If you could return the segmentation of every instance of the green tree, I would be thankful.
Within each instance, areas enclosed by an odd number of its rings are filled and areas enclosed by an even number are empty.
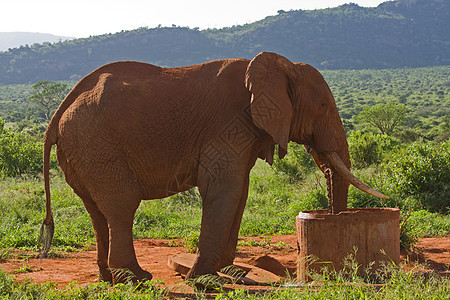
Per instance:
[[[402,124],[405,120],[408,109],[405,105],[400,103],[398,104],[391,102],[385,104],[381,103],[377,104],[373,106],[365,106],[358,116],[358,120],[364,123],[368,123],[373,126],[380,130],[381,133],[391,136],[397,127]]]
[[[40,81],[33,85],[33,95],[29,99],[30,102],[35,103],[43,108],[45,114],[46,120],[50,120],[52,110],[56,109],[56,108],[64,98],[69,91],[70,90],[67,84],[49,81]]]

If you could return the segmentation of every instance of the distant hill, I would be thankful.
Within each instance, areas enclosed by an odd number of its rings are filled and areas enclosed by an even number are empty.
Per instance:
[[[140,29],[51,44],[33,45],[9,50],[0,54],[0,84],[34,82],[40,80],[56,80],[79,79],[94,69],[106,63],[119,60],[138,60],[164,66],[178,66],[198,63],[214,59],[236,57],[252,58],[261,51],[274,51],[284,55],[293,61],[309,63],[321,69],[350,69],[416,67],[442,65],[450,65],[450,0],[398,0],[381,3],[378,7],[369,8],[361,7],[355,4],[347,4],[334,8],[314,10],[279,11],[277,15],[249,24],[220,29],[202,30],[179,27],[140,28]]]
[[[45,42],[53,43],[57,42],[62,41],[73,39],[72,37],[66,37],[43,33],[21,32],[0,32],[0,51],[6,51],[9,49],[16,48],[21,46],[30,45],[37,43],[41,44]]]

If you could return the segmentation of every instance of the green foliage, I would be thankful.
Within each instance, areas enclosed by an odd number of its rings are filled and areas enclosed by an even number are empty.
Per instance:
[[[349,148],[349,152],[353,167],[360,168],[367,167],[371,165],[375,165],[381,163],[384,154],[398,148],[399,143],[396,139],[386,135],[374,134],[370,132],[364,133],[358,130],[350,133],[348,138]]]
[[[2,189],[0,192],[0,209],[3,215],[0,221],[0,248],[21,248],[36,249],[38,235],[41,224],[44,217],[45,204],[43,183],[41,179],[24,177],[22,178],[8,178],[2,181]],[[66,185],[61,177],[57,176],[52,178],[52,208],[55,220],[56,227],[54,240],[52,245],[53,249],[59,248],[64,249],[72,249],[92,244],[94,240],[94,236],[90,219],[81,201],[74,193],[71,188]]]
[[[147,237],[160,238],[182,238],[190,236],[193,234],[198,234],[200,229],[201,213],[201,206],[179,203],[171,198],[166,199],[143,201],[135,215],[133,232],[134,238],[143,238]]]
[[[316,173],[309,171],[309,175],[304,177],[300,182],[292,179],[292,175],[282,172],[262,161],[258,160],[251,172],[249,194],[240,230],[240,235],[287,234],[291,234],[295,232],[295,217],[300,211],[327,208],[328,204],[325,186],[317,181]],[[292,145],[294,149],[297,149],[300,156],[306,155],[311,156],[300,147]],[[291,156],[293,166],[289,166],[290,170],[298,167],[298,161]],[[291,155],[295,157],[294,152],[290,152],[286,158]],[[323,174],[318,176],[323,179]]]
[[[306,152],[303,146],[292,142],[288,144],[288,154],[282,159],[279,158],[277,153],[275,153],[274,158],[273,167],[276,171],[281,172],[287,175],[293,181],[299,181],[305,178],[308,173],[312,172],[316,166],[316,165],[311,155]]]
[[[2,130],[0,134],[0,170],[4,176],[16,176],[28,173],[29,174],[36,174],[42,171],[42,152],[43,144],[41,140],[25,132],[15,132],[12,130]]]
[[[379,104],[391,102],[404,104],[408,109],[406,122],[402,128],[408,130],[406,135],[403,130],[394,134],[405,142],[412,142],[424,138],[430,140],[444,141],[448,139],[449,132],[450,98],[450,66],[428,68],[368,70],[346,70],[332,71],[326,70],[322,72],[334,95],[341,116],[344,120],[344,126],[349,120],[357,130],[368,131],[367,126],[358,122],[356,118],[364,107],[370,107]]]
[[[69,91],[68,84],[57,82],[44,81],[40,81],[33,85],[33,95],[29,99],[29,101],[36,104],[43,109],[45,114],[46,120],[49,120],[51,116],[51,112],[57,108],[60,103],[64,98]]]
[[[437,213],[432,213],[425,210],[418,210],[402,214],[401,236],[400,240],[402,248],[407,249],[412,249],[419,238],[424,237],[446,236],[450,231],[450,216],[444,216]]]
[[[17,122],[23,120],[26,116],[27,109],[28,105],[27,100],[32,93],[32,84],[16,84],[14,85],[0,85],[0,118],[6,121],[11,122]]]
[[[16,123],[25,120],[34,123],[39,123],[45,121],[45,114],[43,109],[32,103],[29,99],[33,94],[33,84],[27,84],[0,85],[0,118],[8,122],[12,122]],[[66,85],[72,88],[75,84],[74,80],[73,81],[59,82],[57,84]]]
[[[371,133],[366,133],[364,134],[359,131],[355,131],[350,134],[348,138],[349,148],[349,152],[352,163],[353,166],[357,168],[366,167],[370,165],[379,163],[381,160],[381,150],[379,146],[377,141],[376,136]]]
[[[297,215],[300,211],[323,209],[328,209],[328,198],[326,193],[326,189],[310,189],[312,190],[307,190],[303,192],[299,198],[295,199],[291,202],[287,208],[288,214],[293,216]]]
[[[365,106],[358,116],[358,120],[369,123],[371,125],[380,130],[381,134],[392,135],[397,128],[403,123],[406,118],[406,114],[408,110],[404,104],[400,103],[397,104],[392,102],[389,102],[385,104],[380,103],[373,106]]]
[[[415,143],[394,154],[391,159],[385,166],[388,175],[386,178],[390,190],[401,198],[415,197],[423,207],[432,212],[448,213],[450,206],[450,141],[445,142],[447,143],[435,144],[431,142],[423,143]]]
[[[105,282],[83,285],[79,285],[75,282],[62,289],[56,288],[56,282],[48,282],[44,284],[36,284],[29,281],[19,282],[2,270],[0,270],[0,298],[5,299],[96,299],[162,299],[166,297],[168,293],[163,282],[159,280],[153,280],[140,283],[136,286],[134,283],[118,284],[111,288],[110,284]]]
[[[395,207],[397,203],[396,204],[393,198],[387,199],[378,198],[361,191],[353,186],[350,186],[348,196],[348,206],[353,208],[374,207]],[[372,184],[368,180],[361,179],[370,186],[374,188],[378,188]]]

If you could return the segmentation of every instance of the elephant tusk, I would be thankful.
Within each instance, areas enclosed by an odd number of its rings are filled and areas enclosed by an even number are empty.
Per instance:
[[[350,170],[344,164],[339,156],[336,152],[327,152],[325,154],[332,164],[341,175],[350,183],[360,190],[378,198],[389,199],[387,196],[373,189],[362,182],[352,174]]]

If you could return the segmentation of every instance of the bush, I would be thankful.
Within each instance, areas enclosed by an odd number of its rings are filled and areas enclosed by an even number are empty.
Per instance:
[[[4,175],[9,176],[18,176],[27,173],[34,174],[42,172],[42,153],[43,143],[27,133],[20,133],[9,130],[4,130],[0,135],[0,168]]]
[[[450,206],[450,143],[448,140],[446,143],[436,144],[432,142],[424,143],[414,143],[402,150],[394,154],[391,160],[385,166],[388,175],[386,179],[390,186],[390,190],[395,194],[402,198],[407,198],[412,197],[418,200],[421,205],[426,209],[432,212],[448,213]]]
[[[385,135],[378,134],[374,134],[369,132],[363,133],[360,130],[351,132],[348,138],[349,148],[349,152],[353,167],[359,168],[368,167],[368,166],[381,163],[383,158],[383,154],[388,151],[391,151],[397,148],[399,144],[397,140],[392,137]]]
[[[5,129],[4,126],[5,123],[0,117],[0,175],[8,177],[13,177],[28,174],[35,175],[42,172],[43,162],[43,138],[46,127],[41,124],[34,124],[30,122],[22,122],[16,125],[12,128]],[[52,150],[50,160],[50,168],[57,168],[57,164],[55,152]]]

